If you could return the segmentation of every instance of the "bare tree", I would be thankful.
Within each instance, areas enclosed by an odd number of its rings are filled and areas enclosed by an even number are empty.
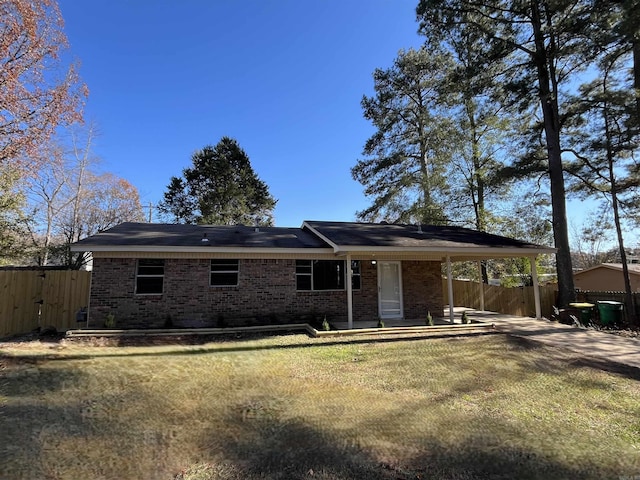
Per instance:
[[[62,65],[61,54],[67,46],[67,39],[63,31],[63,20],[55,0],[3,0],[0,4],[0,164],[6,164],[7,160],[29,159],[31,154],[53,134],[57,126],[72,123],[81,119],[82,107],[89,90],[80,82],[77,72],[77,65],[73,64],[66,68]]]

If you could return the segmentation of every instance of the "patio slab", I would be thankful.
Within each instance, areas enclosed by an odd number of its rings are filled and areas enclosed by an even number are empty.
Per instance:
[[[460,326],[462,313],[466,310],[469,317],[475,325],[494,326],[496,331],[524,338],[544,344],[574,352],[599,361],[612,362],[640,369],[640,339],[627,337],[586,328],[581,328],[547,320],[507,315],[486,311],[480,311],[462,307],[454,307],[454,326]],[[410,327],[422,327],[426,330],[438,327],[426,327],[423,320],[401,319],[403,320],[385,320],[385,330],[396,328],[400,330]],[[377,320],[354,322],[354,328],[350,331],[357,335],[359,330],[367,329],[372,334],[377,326]],[[348,330],[347,322],[332,322],[333,326],[339,330]],[[440,318],[434,318],[434,324],[439,325],[451,325],[447,320]]]
[[[485,312],[470,310],[467,314],[473,319],[477,319],[493,323],[498,331],[525,338],[548,345],[578,353],[586,357],[625,365],[640,369],[640,340],[636,338],[631,338],[587,328],[582,328],[542,319],[504,315],[491,312]]]

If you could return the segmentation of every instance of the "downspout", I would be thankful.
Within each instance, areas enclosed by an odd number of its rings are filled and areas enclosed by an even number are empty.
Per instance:
[[[449,313],[449,319],[451,324],[455,323],[454,322],[454,308],[453,301],[454,303],[453,292],[452,271],[451,260],[449,255],[446,256],[447,270],[447,279],[448,291]]]
[[[348,320],[348,329],[353,329],[353,306],[352,277],[353,273],[351,265],[351,257],[350,253],[347,253],[346,258],[346,286],[347,298]]]
[[[534,299],[536,315],[536,319],[542,319],[541,310],[540,295],[538,278],[536,265],[536,261],[537,255],[529,257],[531,269],[532,281],[534,289]]]

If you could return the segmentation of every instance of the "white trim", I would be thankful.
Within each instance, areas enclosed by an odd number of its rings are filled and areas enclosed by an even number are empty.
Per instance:
[[[333,250],[337,253],[340,249],[339,245],[335,243],[327,237],[323,235],[316,229],[307,223],[307,221],[303,221],[303,223],[301,227],[302,229],[306,228],[310,230],[313,234],[320,238],[328,244],[332,246]]]
[[[536,256],[532,256],[528,259],[530,260],[530,264],[532,275],[532,281],[534,289],[534,301],[535,305],[536,319],[542,319],[541,310],[541,306],[539,286],[536,264]]]
[[[209,264],[209,287],[214,288],[237,287],[239,286],[240,272],[240,259],[210,259]],[[236,274],[236,283],[224,285],[220,284],[213,284],[211,280],[214,274]],[[236,270],[218,270],[214,272],[212,269],[214,260],[215,261],[218,260],[234,260],[236,263]]]
[[[479,284],[480,290],[479,294],[480,300],[480,310],[483,311],[485,310],[485,305],[484,286],[482,272],[482,261],[478,259],[479,279],[480,279]]]
[[[348,322],[348,328],[351,329],[353,328],[353,290],[352,286],[353,280],[353,273],[351,263],[351,258],[348,253],[346,260],[346,276],[345,283],[346,281],[347,300]]]
[[[210,254],[221,253],[248,254],[291,254],[296,255],[319,254],[331,254],[335,252],[332,249],[326,248],[307,248],[289,249],[285,248],[251,247],[222,247],[200,246],[160,246],[138,245],[97,245],[84,247],[80,245],[71,245],[71,251],[76,252],[144,252],[167,253],[206,253]]]
[[[449,311],[449,319],[451,324],[455,323],[454,322],[454,304],[453,287],[452,270],[451,259],[448,255],[446,258],[447,276],[448,293]]]
[[[348,254],[382,254],[403,256],[410,255],[418,256],[428,254],[441,261],[447,256],[459,258],[457,260],[479,258],[497,258],[520,257],[541,254],[553,254],[557,250],[545,247],[534,248],[466,247],[438,248],[432,247],[368,247],[362,246],[326,248],[294,248],[296,249],[261,247],[223,247],[201,246],[160,246],[138,245],[95,245],[91,246],[71,245],[71,252],[125,252],[172,253],[227,254],[234,254],[240,258],[244,255],[290,255],[302,258],[307,255],[322,255],[333,254],[339,256],[344,256]]]
[[[502,256],[526,256],[532,254],[551,254],[556,253],[557,249],[549,247],[432,247],[422,247],[418,246],[402,247],[382,247],[360,246],[339,246],[336,250],[336,254],[342,254],[359,252],[382,253],[439,253],[443,255],[455,256],[457,254],[467,255],[471,254],[476,255],[490,255],[494,258],[498,258]]]

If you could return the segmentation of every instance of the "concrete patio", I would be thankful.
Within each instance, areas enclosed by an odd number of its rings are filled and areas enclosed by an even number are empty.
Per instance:
[[[581,354],[588,358],[621,364],[640,369],[640,339],[626,337],[593,329],[577,327],[547,320],[507,315],[492,312],[475,310],[463,307],[454,307],[454,325],[443,318],[434,318],[435,327],[427,327],[423,319],[417,320],[405,319],[384,321],[386,333],[394,329],[399,333],[403,331],[411,331],[412,333],[427,332],[431,329],[442,329],[442,326],[451,326],[452,334],[455,334],[455,329],[462,326],[462,312],[466,311],[474,326],[491,328],[491,331],[509,334],[547,345]],[[374,330],[377,326],[377,320],[361,322],[354,322],[353,334],[358,334],[358,330],[367,330],[371,334],[375,334]],[[339,330],[347,330],[347,322],[334,322],[333,326]]]

